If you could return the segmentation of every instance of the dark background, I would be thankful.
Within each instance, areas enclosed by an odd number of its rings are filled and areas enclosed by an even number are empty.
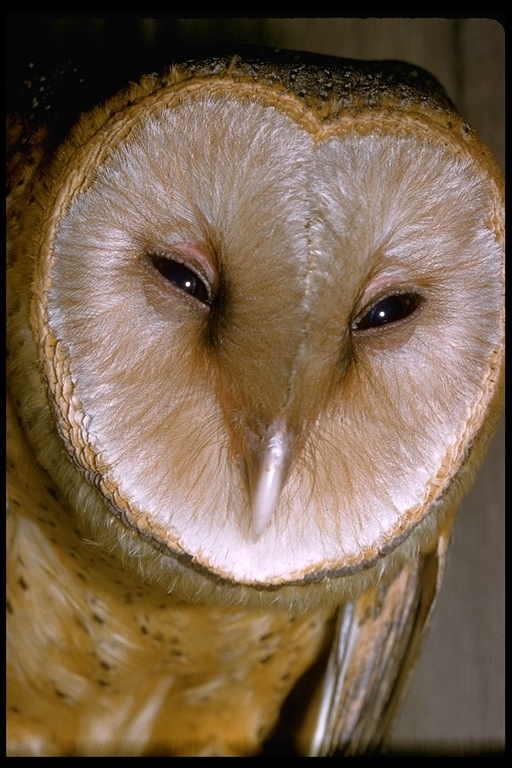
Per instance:
[[[159,13],[117,13],[97,14],[53,12],[6,13],[7,28],[6,45],[7,101],[22,98],[38,104],[38,109],[54,108],[52,85],[48,85],[48,72],[54,72],[55,63],[78,62],[74,91],[77,109],[91,106],[108,94],[114,84],[158,68],[200,45],[265,45],[363,59],[395,58],[425,67],[439,78],[461,112],[482,134],[504,168],[504,112],[505,34],[500,17],[338,17],[190,16]],[[504,747],[504,549],[504,428],[503,421],[474,489],[461,506],[445,581],[426,646],[390,745],[396,753],[469,755],[484,752],[499,753]]]

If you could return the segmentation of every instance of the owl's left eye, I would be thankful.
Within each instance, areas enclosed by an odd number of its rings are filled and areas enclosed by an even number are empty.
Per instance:
[[[352,324],[352,330],[357,331],[366,330],[396,323],[407,318],[414,313],[423,303],[424,299],[420,294],[404,292],[391,294],[383,298],[376,303],[368,310],[357,318]]]
[[[156,254],[151,254],[150,259],[151,263],[158,272],[167,280],[179,289],[201,302],[208,305],[211,304],[211,298],[207,287],[203,279],[199,277],[197,273],[180,262],[169,257]]]

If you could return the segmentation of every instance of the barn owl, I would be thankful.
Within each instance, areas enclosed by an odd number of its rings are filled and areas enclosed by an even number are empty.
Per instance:
[[[501,410],[503,367],[503,183],[493,156],[428,73],[401,62],[363,62],[270,51],[263,56],[221,56],[178,63],[118,90],[67,127],[51,125],[52,108],[9,118],[8,277],[8,751],[15,756],[255,755],[272,735],[286,733],[300,755],[355,755],[381,748],[398,709],[437,595],[457,506],[477,472]]]

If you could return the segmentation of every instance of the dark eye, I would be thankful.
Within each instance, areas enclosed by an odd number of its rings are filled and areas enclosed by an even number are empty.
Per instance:
[[[379,301],[367,312],[352,324],[352,328],[356,331],[374,328],[394,323],[404,319],[410,315],[419,307],[423,300],[421,295],[413,293],[398,293],[387,296]]]
[[[180,262],[164,256],[152,254],[150,258],[152,264],[164,278],[181,290],[204,304],[211,304],[211,299],[209,292],[204,281],[193,271]]]

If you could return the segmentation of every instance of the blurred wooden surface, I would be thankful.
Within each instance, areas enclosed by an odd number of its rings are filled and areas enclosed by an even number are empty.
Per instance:
[[[490,751],[499,752],[504,746],[504,680],[505,676],[504,603],[504,425],[503,421],[472,493],[464,501],[458,519],[444,585],[424,651],[402,713],[396,725],[391,745],[394,752],[462,755]],[[374,59],[387,58],[401,59],[423,66],[437,76],[468,121],[478,128],[504,168],[504,30],[496,20],[479,18],[229,18],[189,19],[159,14],[159,18],[134,19],[133,14],[108,14],[109,18],[81,19],[58,19],[51,24],[38,20],[38,28],[51,46],[71,37],[98,43],[111,42],[113,54],[120,38],[142,46],[169,41],[169,58],[175,44],[226,43],[259,44],[331,54],[345,57]],[[19,18],[11,18],[7,34],[19,35],[23,28]],[[29,46],[34,25],[28,29],[24,44]],[[27,24],[35,14],[25,13]]]

